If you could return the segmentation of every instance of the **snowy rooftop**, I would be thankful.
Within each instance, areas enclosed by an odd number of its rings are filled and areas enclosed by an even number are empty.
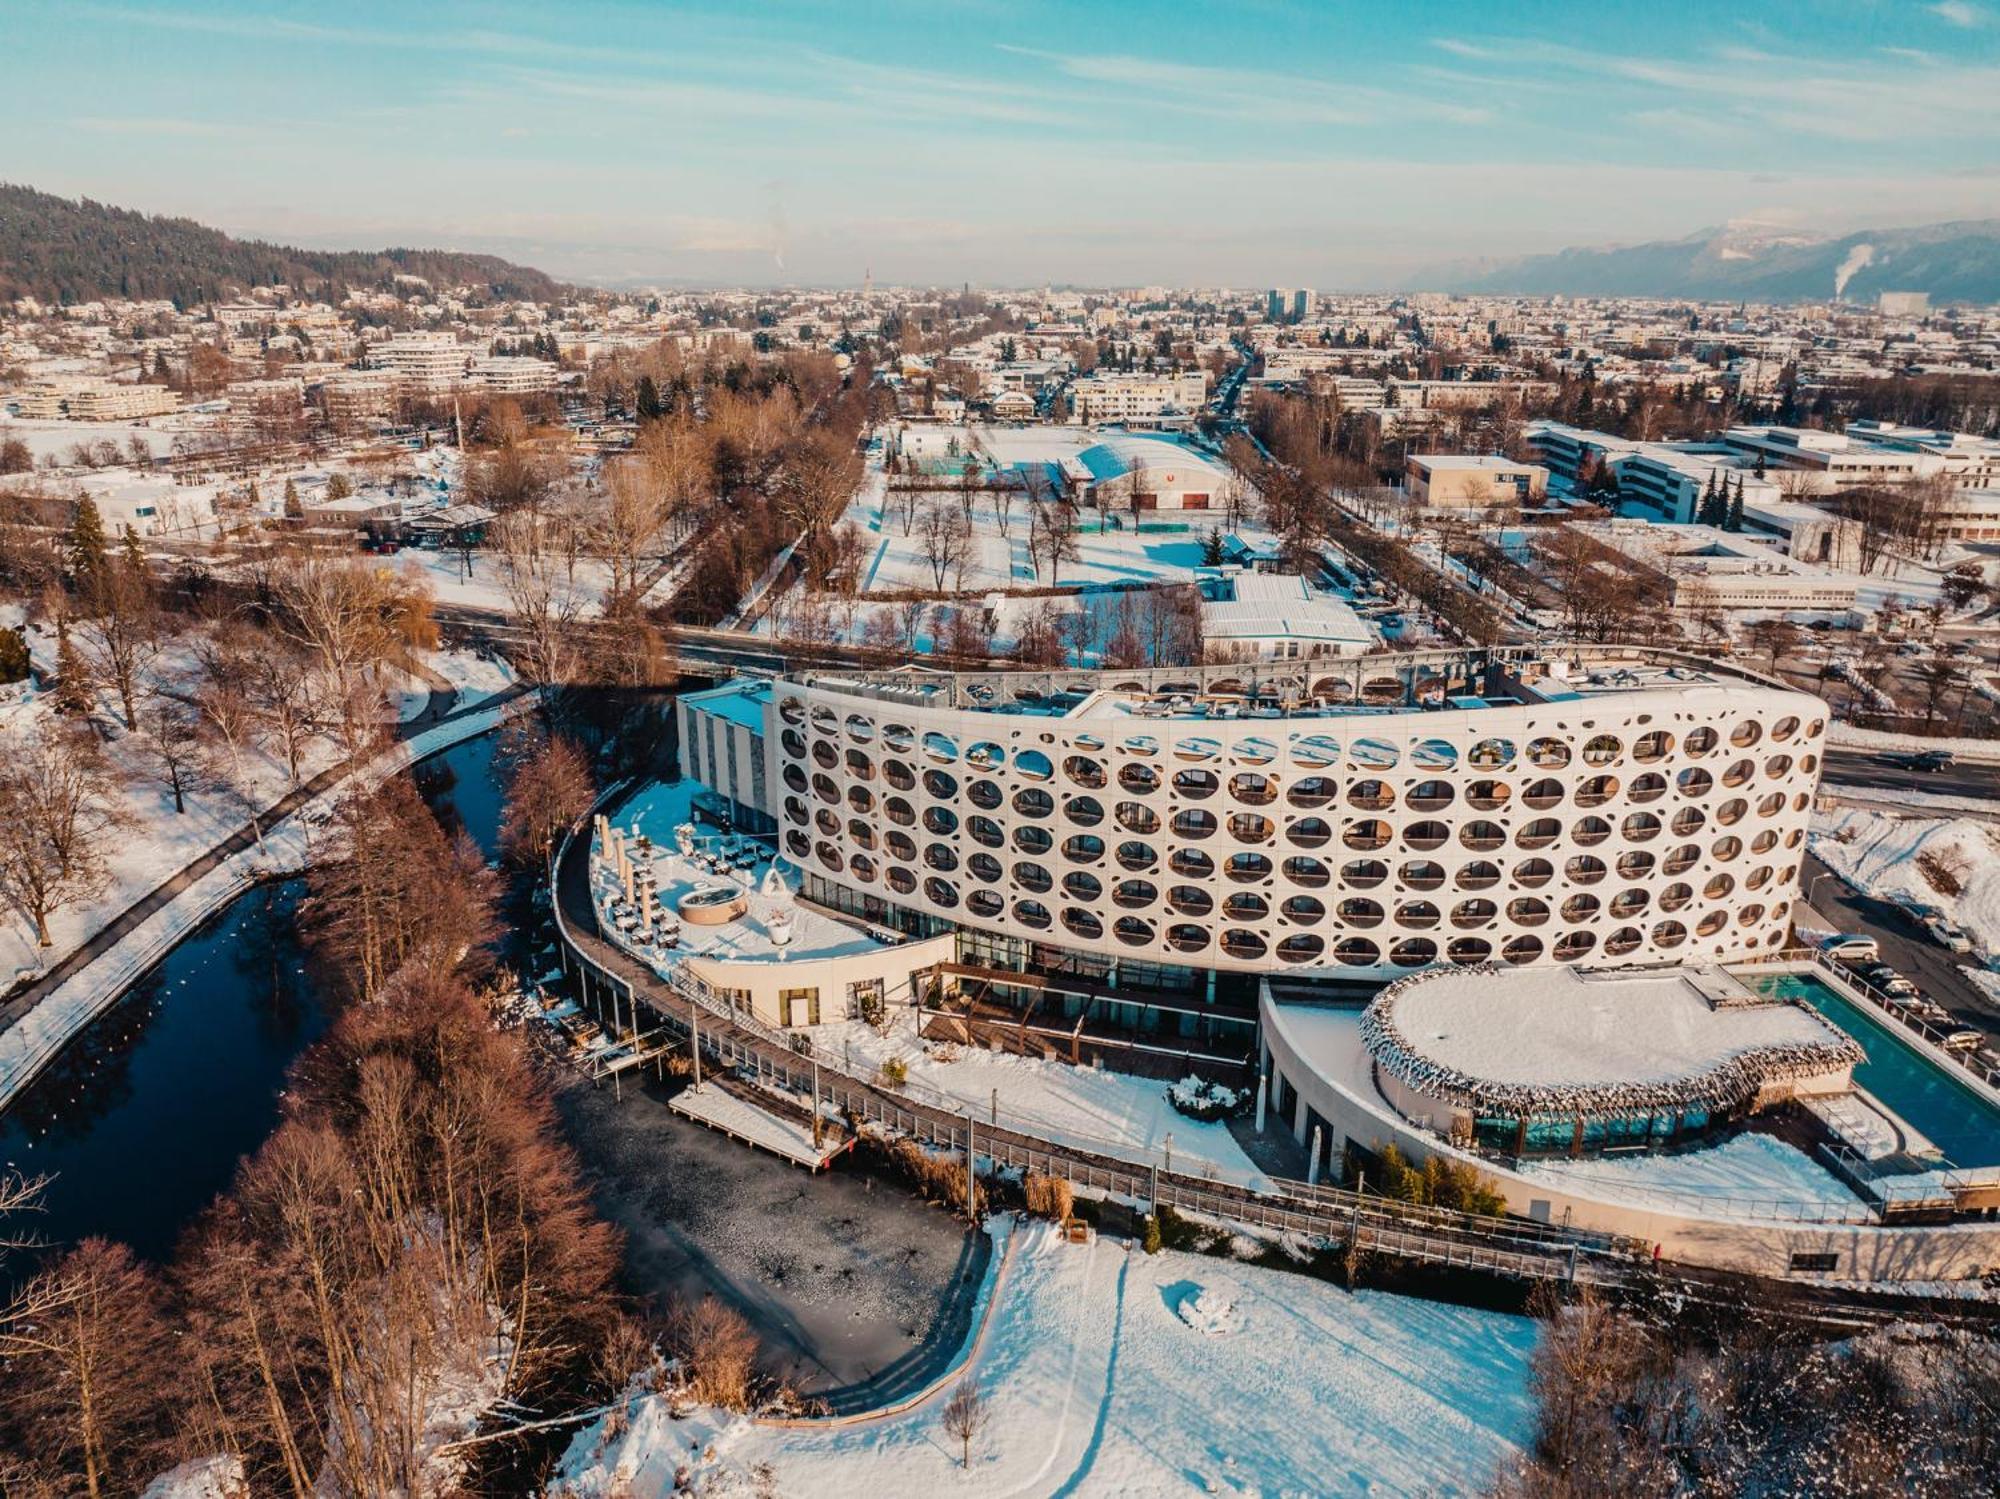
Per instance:
[[[1373,1001],[1363,1021],[1363,1036],[1381,1068],[1421,1093],[1466,1107],[1526,1113],[1613,1112],[1694,1103],[1738,1103],[1754,1095],[1767,1080],[1824,1076],[1866,1060],[1857,1043],[1803,1004],[1768,1003],[1719,969],[1674,969],[1655,972],[1497,969],[1489,967],[1437,971],[1392,984]]]
[[[796,902],[796,874],[777,866],[787,894],[777,898],[765,893],[766,878],[773,866],[770,849],[752,838],[719,834],[712,826],[697,826],[692,856],[678,852],[676,830],[691,820],[693,782],[650,785],[625,804],[611,820],[614,829],[625,834],[628,854],[637,869],[650,874],[658,905],[651,924],[656,933],[675,928],[676,946],[641,936],[647,924],[634,905],[628,909],[621,883],[600,842],[594,841],[590,868],[593,896],[605,932],[619,944],[656,968],[690,956],[722,961],[797,961],[864,954],[888,946],[863,928]],[[747,904],[740,916],[713,926],[677,919],[681,901],[697,891],[740,892]],[[790,918],[790,941],[774,941],[774,928],[782,932],[786,915]],[[642,851],[635,847],[634,836],[643,834],[651,848]]]

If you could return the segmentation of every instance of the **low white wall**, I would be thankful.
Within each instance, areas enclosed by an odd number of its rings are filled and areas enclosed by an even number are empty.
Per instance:
[[[885,1004],[891,1007],[914,1004],[917,976],[955,958],[955,939],[950,933],[869,952],[820,958],[721,960],[690,955],[683,962],[689,973],[717,990],[747,991],[753,1018],[772,1027],[784,1025],[778,998],[781,991],[818,988],[821,1024],[845,1019],[849,984],[879,980],[883,983]],[[801,1006],[791,1017],[791,1026],[804,1026],[809,1019]]]

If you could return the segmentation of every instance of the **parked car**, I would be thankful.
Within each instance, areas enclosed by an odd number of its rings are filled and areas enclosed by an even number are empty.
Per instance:
[[[1967,1054],[1976,1053],[1985,1045],[1986,1039],[1983,1032],[1971,1029],[1964,1029],[1953,1032],[1945,1037],[1941,1043],[1948,1051]]]
[[[1972,940],[1962,927],[1939,914],[1926,919],[1925,926],[1931,937],[1948,951],[1957,954],[1969,953],[1973,947]]]
[[[1922,991],[1908,978],[1899,976],[1883,981],[1879,986],[1885,994],[1897,999],[1914,1000],[1922,998]]]
[[[1860,934],[1836,934],[1830,935],[1823,940],[1822,949],[1827,955],[1837,961],[1851,966],[1880,960],[1879,945],[1874,937]]]
[[[1894,754],[1885,757],[1889,763],[1918,772],[1935,774],[1951,769],[1955,763],[1955,758],[1951,752],[1939,748],[1912,753]]]

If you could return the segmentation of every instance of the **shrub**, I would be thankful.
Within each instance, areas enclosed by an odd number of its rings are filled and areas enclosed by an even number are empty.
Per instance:
[[[966,1169],[962,1157],[934,1154],[912,1139],[904,1138],[894,1142],[889,1152],[893,1164],[915,1185],[926,1200],[945,1204],[955,1212],[968,1212],[966,1197]],[[988,1209],[988,1195],[983,1184],[976,1184],[968,1216],[983,1217]]]
[[[879,1069],[881,1080],[887,1085],[900,1088],[906,1084],[908,1079],[908,1066],[901,1058],[889,1057],[882,1062]]]
[[[1028,1211],[1033,1214],[1059,1222],[1071,1217],[1074,1206],[1074,1194],[1072,1185],[1067,1179],[1029,1172],[1024,1179],[1024,1190]]]
[[[1213,1080],[1205,1080],[1193,1073],[1167,1088],[1168,1101],[1177,1112],[1200,1121],[1209,1122],[1230,1118],[1242,1113],[1248,1108],[1253,1096],[1249,1091],[1234,1089]]]
[[[1146,1218],[1143,1245],[1144,1252],[1150,1255],[1161,1253],[1163,1247],[1161,1227],[1158,1214]]]
[[[744,1317],[711,1296],[705,1296],[698,1303],[679,1302],[668,1314],[668,1340],[687,1372],[690,1392],[700,1402],[738,1411],[749,1409],[758,1344]]]
[[[1377,1164],[1368,1173],[1368,1185],[1384,1197],[1410,1203],[1496,1217],[1505,1212],[1505,1199],[1473,1165],[1439,1156],[1430,1156],[1420,1168],[1411,1164],[1397,1146],[1376,1144]]]

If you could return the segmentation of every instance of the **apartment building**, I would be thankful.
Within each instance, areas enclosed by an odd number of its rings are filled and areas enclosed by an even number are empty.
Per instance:
[[[374,346],[370,352],[376,365],[393,373],[406,388],[433,393],[449,391],[464,382],[470,353],[452,334],[441,332],[404,332]]]
[[[1084,425],[1122,424],[1155,425],[1185,423],[1206,401],[1209,377],[1202,370],[1170,375],[1101,373],[1084,377],[1071,384],[1069,395],[1072,419]]]
[[[471,382],[494,394],[511,395],[529,395],[552,389],[557,384],[558,368],[548,361],[524,356],[492,356],[474,360],[469,373]]]
[[[169,387],[119,382],[84,376],[69,376],[31,384],[17,400],[20,416],[31,419],[90,421],[123,421],[171,413],[179,408],[179,398]]]

